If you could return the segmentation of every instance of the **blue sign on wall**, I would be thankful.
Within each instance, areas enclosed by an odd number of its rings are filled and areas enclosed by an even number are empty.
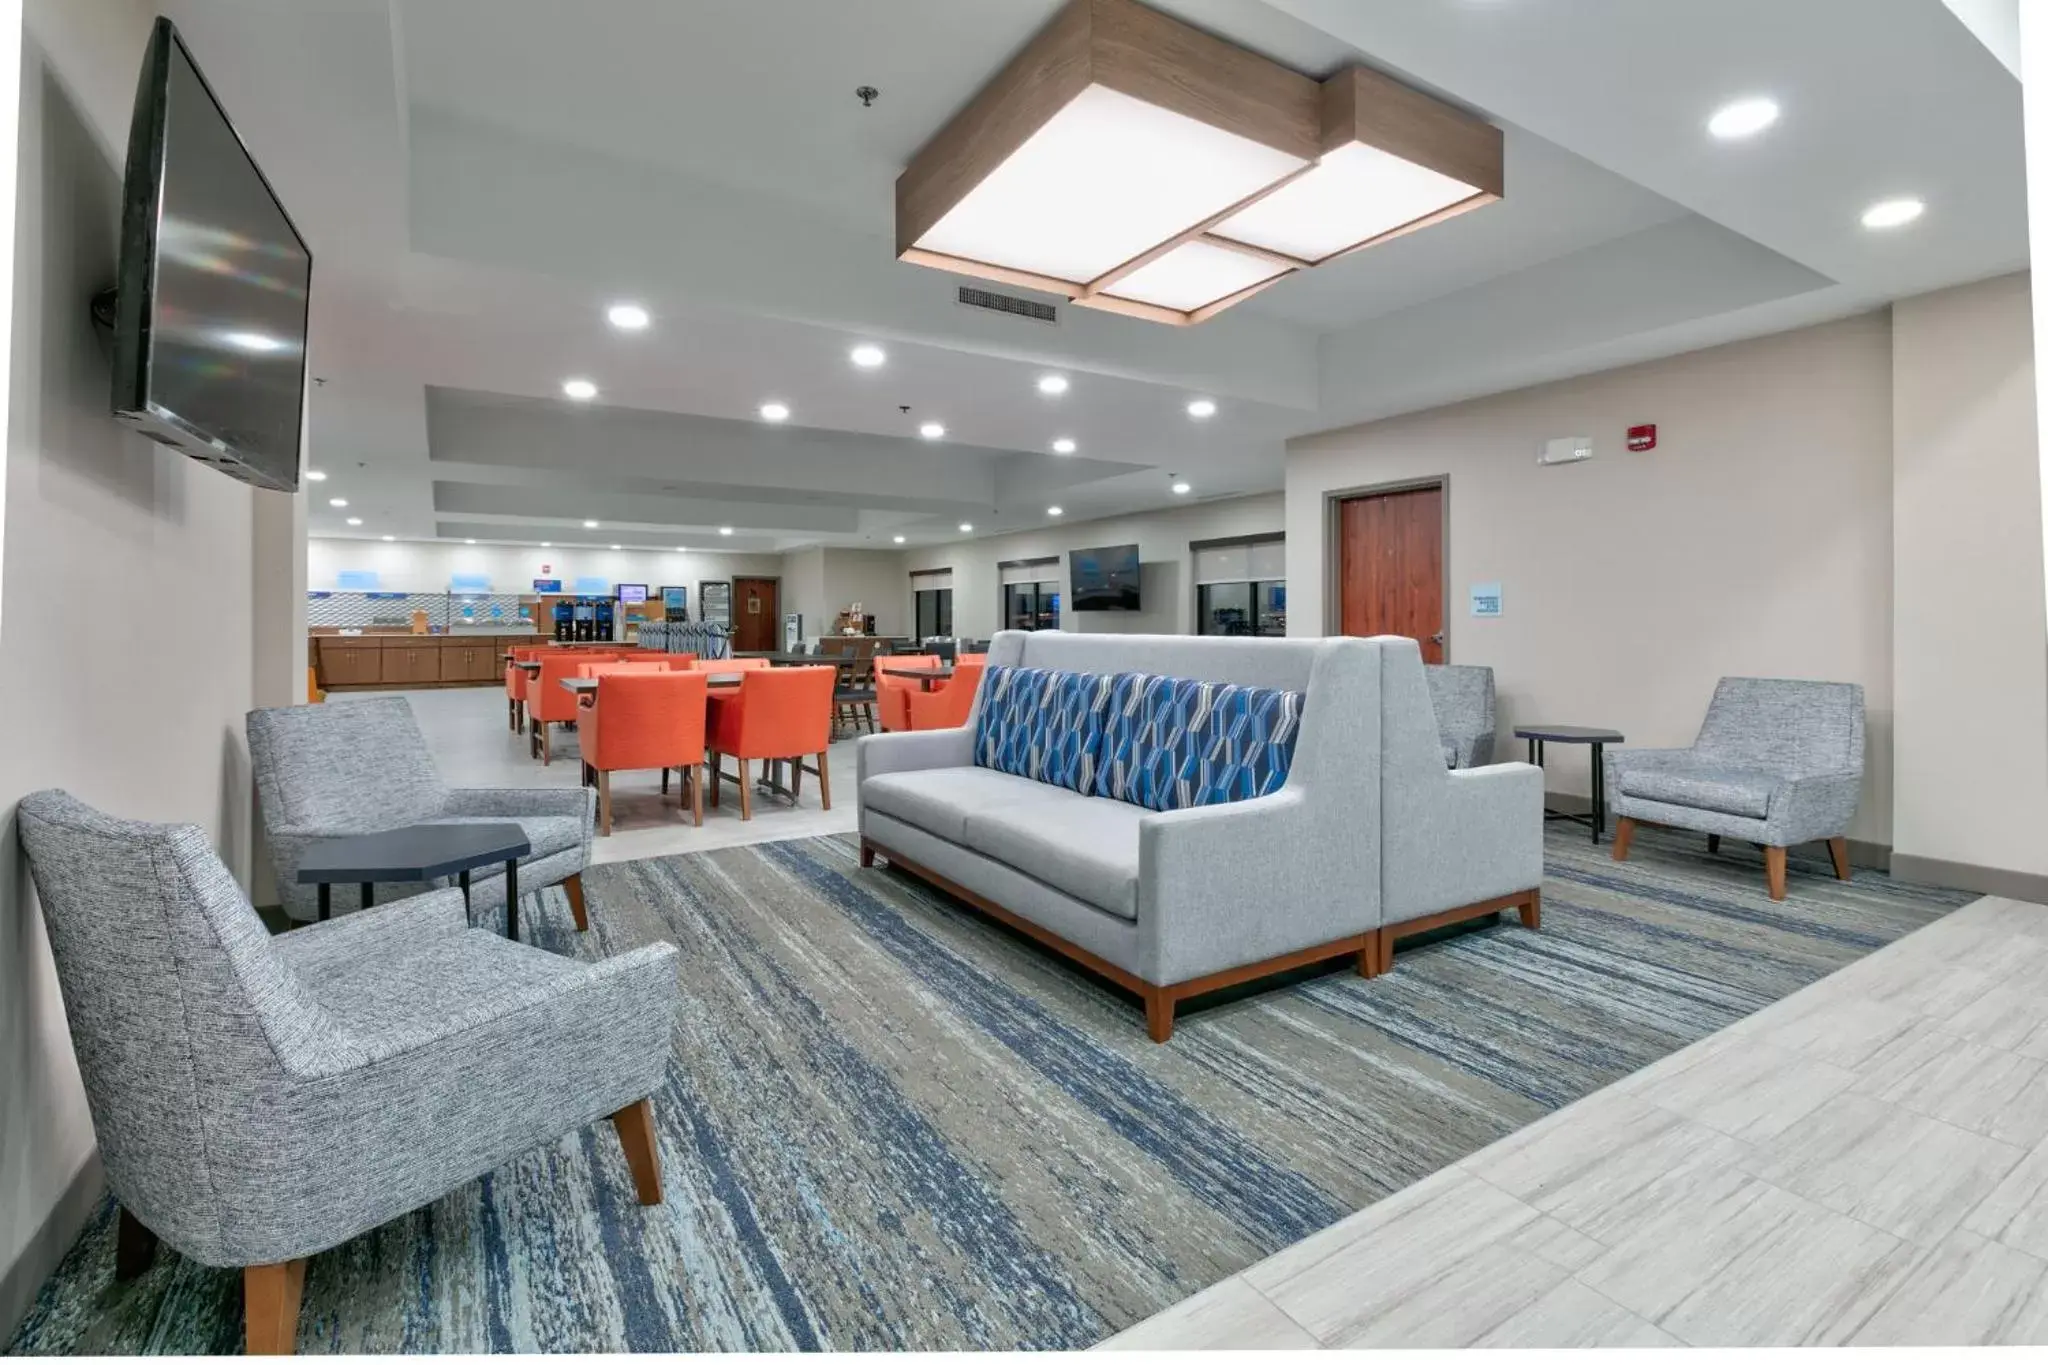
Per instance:
[[[378,573],[373,570],[345,570],[338,571],[336,579],[338,588],[347,591],[358,591],[373,590],[378,587],[379,579]]]
[[[562,581],[558,579],[534,579],[533,584],[533,591],[538,594],[556,594],[562,592]]]
[[[575,580],[575,592],[580,595],[599,596],[610,596],[610,580],[604,577],[582,576]]]
[[[1502,615],[1502,588],[1499,582],[1471,584],[1469,589],[1470,613],[1472,617],[1498,617]]]
[[[410,595],[404,592],[369,592],[364,595],[371,600],[402,600]]]

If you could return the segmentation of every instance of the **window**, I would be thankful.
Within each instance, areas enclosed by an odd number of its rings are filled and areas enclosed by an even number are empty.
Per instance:
[[[1196,632],[1208,635],[1281,637],[1286,635],[1286,593],[1283,537],[1270,536],[1195,543],[1192,547],[1197,597]]]
[[[915,607],[915,634],[918,641],[934,637],[952,637],[954,633],[952,603],[952,576],[950,570],[911,573],[911,582]]]
[[[1045,630],[1059,628],[1060,588],[1060,560],[1056,557],[1036,560],[1006,562],[999,565],[1002,595],[1001,609],[1004,628],[1018,630]]]

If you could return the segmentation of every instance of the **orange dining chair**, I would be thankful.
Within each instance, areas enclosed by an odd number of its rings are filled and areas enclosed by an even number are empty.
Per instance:
[[[666,664],[656,661],[630,659],[614,659],[599,661],[580,660],[574,677],[593,678],[613,673],[655,673],[671,671]]]
[[[686,670],[691,668],[698,656],[694,653],[659,653],[652,656],[664,662],[671,670]]]
[[[804,756],[815,755],[822,807],[830,810],[828,753],[837,669],[803,666],[752,670],[712,708],[709,730],[711,805],[719,805],[722,755],[737,758],[742,820],[751,820],[751,761],[789,760],[792,764],[790,792],[793,801],[799,792]]]
[[[307,699],[309,703],[324,702],[326,694],[319,686],[317,670],[314,666],[309,665],[306,671],[307,679]]]
[[[940,661],[937,655],[891,655],[877,658],[874,662],[876,695],[881,728],[885,731],[898,731],[911,729],[908,701],[909,697],[925,690],[924,680],[892,676],[898,669],[931,669],[939,667]]]
[[[984,669],[983,656],[966,656],[965,661],[956,663],[954,676],[943,685],[943,690],[913,694],[908,699],[908,730],[956,729],[966,724]]]
[[[688,666],[695,671],[718,673],[737,673],[773,668],[771,661],[759,658],[738,658],[710,659],[698,658]]]
[[[582,676],[581,669],[599,661],[574,651],[554,649],[540,654],[539,671],[527,684],[526,708],[531,732],[530,749],[546,765],[551,763],[551,725],[571,722],[578,720],[577,697],[560,685],[564,679]]]
[[[706,678],[698,672],[616,665],[595,674],[600,686],[579,708],[579,739],[586,768],[595,773],[599,802],[600,833],[609,837],[612,829],[610,775],[616,771],[660,768],[665,791],[669,767],[681,769],[696,825],[703,824],[703,787],[706,752]]]

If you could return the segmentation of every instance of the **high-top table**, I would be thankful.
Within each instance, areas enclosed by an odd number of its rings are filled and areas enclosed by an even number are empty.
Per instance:
[[[1625,736],[1617,731],[1602,728],[1564,725],[1530,725],[1516,728],[1514,735],[1527,741],[1529,762],[1542,767],[1546,742],[1589,745],[1591,755],[1591,811],[1586,814],[1545,809],[1545,819],[1563,819],[1585,824],[1591,829],[1591,841],[1597,845],[1603,836],[1606,817],[1606,798],[1604,780],[1604,746],[1625,743]]]
[[[318,919],[329,920],[332,883],[359,883],[363,909],[374,905],[374,883],[411,883],[456,874],[466,902],[469,898],[471,869],[500,860],[505,863],[506,936],[517,940],[517,860],[531,853],[530,841],[519,824],[494,823],[422,824],[373,833],[312,840],[301,859],[296,881],[318,886]]]
[[[955,668],[948,666],[941,667],[889,668],[878,672],[885,672],[890,676],[914,679],[920,681],[923,692],[930,693],[936,682],[948,680],[954,676]]]

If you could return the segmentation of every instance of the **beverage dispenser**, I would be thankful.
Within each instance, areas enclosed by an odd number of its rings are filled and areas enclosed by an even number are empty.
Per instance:
[[[601,598],[593,601],[594,627],[593,638],[600,641],[612,641],[615,637],[615,602],[609,598]]]
[[[558,641],[571,641],[574,637],[572,604],[565,600],[558,600],[553,604],[552,613],[554,639]]]

